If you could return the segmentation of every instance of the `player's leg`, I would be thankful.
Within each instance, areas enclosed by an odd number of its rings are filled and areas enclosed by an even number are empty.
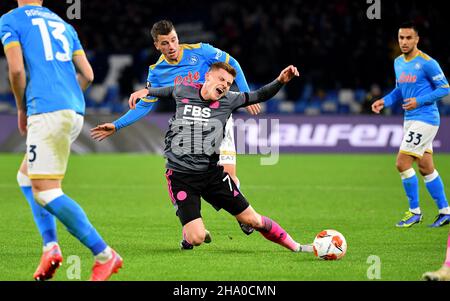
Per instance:
[[[43,252],[48,254],[51,249],[57,244],[57,239],[56,222],[55,217],[42,207],[36,202],[33,195],[31,181],[28,176],[27,165],[28,158],[26,155],[22,162],[17,175],[17,180],[20,187],[23,193],[31,208],[34,220],[37,227],[42,238],[43,242]],[[33,156],[32,151],[31,152],[31,156]],[[30,157],[31,160],[34,157]]]
[[[180,246],[182,250],[188,250],[193,249],[194,246],[200,246],[203,242],[210,243],[211,241],[211,236],[208,230],[206,230],[201,217],[201,208],[200,191],[205,184],[206,180],[204,175],[194,175],[177,172],[169,169],[166,172],[166,176],[168,187],[169,196],[182,226],[183,237]]]
[[[274,221],[267,217],[262,216],[255,212],[241,193],[236,185],[231,179],[229,175],[219,168],[215,173],[211,175],[208,185],[202,193],[202,197],[217,210],[223,209],[235,217],[241,223],[250,226],[258,231],[267,239],[283,246],[293,251],[301,251],[312,252],[312,247],[304,247],[294,241],[286,231]]]
[[[122,260],[118,254],[108,246],[92,225],[84,211],[76,202],[63,192],[61,185],[61,180],[65,173],[70,153],[70,145],[80,133],[84,119],[73,111],[66,110],[32,116],[29,119],[27,145],[34,145],[35,155],[35,160],[28,163],[29,176],[32,182],[33,191],[35,200],[62,223],[72,235],[76,237],[82,244],[89,248],[95,257],[95,263],[91,280],[107,280],[112,273],[116,272],[122,265]]]
[[[202,218],[198,218],[189,222],[183,226],[183,235],[184,241],[193,246],[199,246],[205,241],[206,235],[206,231]]]
[[[409,210],[405,214],[401,221],[398,222],[396,226],[399,227],[409,227],[422,220],[422,215],[421,210],[419,204],[419,188],[418,179],[415,171],[412,166],[415,159],[414,157],[400,152],[397,157],[396,165],[401,177],[403,187],[407,197],[409,204]]]
[[[259,215],[251,206],[247,206],[249,207],[235,217],[243,223],[251,226],[262,234],[263,237],[288,249],[295,252],[306,252],[310,253],[314,251],[311,245],[302,245],[294,240],[292,238],[278,223],[268,217]]]
[[[429,193],[435,202],[439,210],[439,212],[434,222],[429,226],[434,227],[439,227],[448,224],[450,221],[450,210],[444,188],[443,182],[438,172],[435,168],[433,160],[432,151],[425,153],[423,157],[419,159],[418,164],[420,172],[424,178],[425,185]]]
[[[417,121],[406,121],[404,127],[404,135],[397,158],[396,163],[397,170],[399,171],[403,186],[405,192],[409,203],[409,209],[405,214],[405,216],[395,225],[398,227],[410,227],[415,224],[421,222],[423,216],[419,204],[419,187],[417,175],[413,167],[413,164],[416,159],[422,157],[425,151],[424,137],[421,133],[420,126]]]
[[[439,270],[432,272],[428,272],[423,275],[422,278],[426,280],[435,281],[450,281],[450,234],[449,234],[447,242],[446,258],[444,264]]]
[[[225,127],[225,134],[220,147],[220,159],[219,164],[223,167],[225,172],[229,174],[231,178],[240,190],[240,182],[237,176],[236,167],[236,150],[234,136],[234,124],[232,116],[230,116]],[[243,224],[238,221],[242,231],[246,234],[249,235],[254,232],[254,229],[247,225]]]

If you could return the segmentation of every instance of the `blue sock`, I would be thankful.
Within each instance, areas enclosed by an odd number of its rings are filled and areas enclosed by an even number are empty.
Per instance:
[[[415,173],[414,169],[410,169],[406,171],[402,173],[401,172],[403,186],[407,196],[409,203],[409,208],[411,209],[415,209],[419,207],[419,190],[418,179]]]
[[[436,170],[434,173],[428,176],[425,176],[425,184],[428,191],[434,200],[437,206],[440,210],[444,208],[448,207],[448,202],[445,194],[443,182]]]
[[[57,242],[56,222],[55,217],[37,203],[34,198],[31,186],[20,186],[21,189],[31,208],[34,220],[40,233],[42,237],[44,246],[48,243],[53,242]]]
[[[73,200],[64,194],[49,202],[48,202],[45,208],[59,219],[66,227],[69,232],[74,236],[84,245],[91,250],[94,256],[100,253],[107,247],[107,245],[89,221],[83,209]]]

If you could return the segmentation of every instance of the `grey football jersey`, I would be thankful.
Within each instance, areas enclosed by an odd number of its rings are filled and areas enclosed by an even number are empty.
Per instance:
[[[254,92],[242,93],[229,91],[224,97],[217,101],[204,100],[200,93],[202,85],[198,84],[181,84],[174,87],[156,88],[149,88],[149,96],[160,97],[174,97],[176,104],[176,113],[169,121],[169,129],[166,134],[165,141],[165,149],[164,153],[167,160],[166,167],[179,172],[202,173],[217,166],[219,159],[219,149],[224,136],[224,130],[226,123],[232,112],[239,108],[270,99],[278,92],[282,85],[279,81],[275,81]]]

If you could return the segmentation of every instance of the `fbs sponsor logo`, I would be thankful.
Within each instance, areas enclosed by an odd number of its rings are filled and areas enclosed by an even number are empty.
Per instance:
[[[286,124],[280,123],[278,128],[272,128],[269,135],[260,138],[260,129],[258,125],[252,124],[247,124],[246,131],[246,143],[251,146],[270,143],[272,145],[276,144],[280,147],[319,147],[330,148],[338,146],[350,146],[356,148],[369,147],[374,148],[399,147],[403,138],[403,126],[395,124],[386,124],[382,125],[368,124],[303,124],[299,125],[295,124]]]

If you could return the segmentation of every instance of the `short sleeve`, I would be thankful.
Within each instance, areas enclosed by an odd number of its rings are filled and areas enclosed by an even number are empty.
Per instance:
[[[224,62],[228,63],[230,58],[229,54],[219,49],[214,47],[211,45],[207,43],[202,43],[201,49],[204,57],[205,57],[209,65],[210,65],[216,62]]]
[[[67,24],[68,31],[69,31],[73,40],[73,56],[79,55],[83,55],[85,54],[82,46],[77,33],[73,26],[69,24]]]
[[[147,87],[161,87],[158,82],[157,77],[155,74],[154,69],[153,71],[152,67],[149,67],[149,69],[147,79]]]
[[[12,15],[8,14],[5,14],[0,20],[0,35],[3,46],[5,51],[9,48],[20,45],[20,38],[18,33],[18,29],[15,23],[15,20]]]

